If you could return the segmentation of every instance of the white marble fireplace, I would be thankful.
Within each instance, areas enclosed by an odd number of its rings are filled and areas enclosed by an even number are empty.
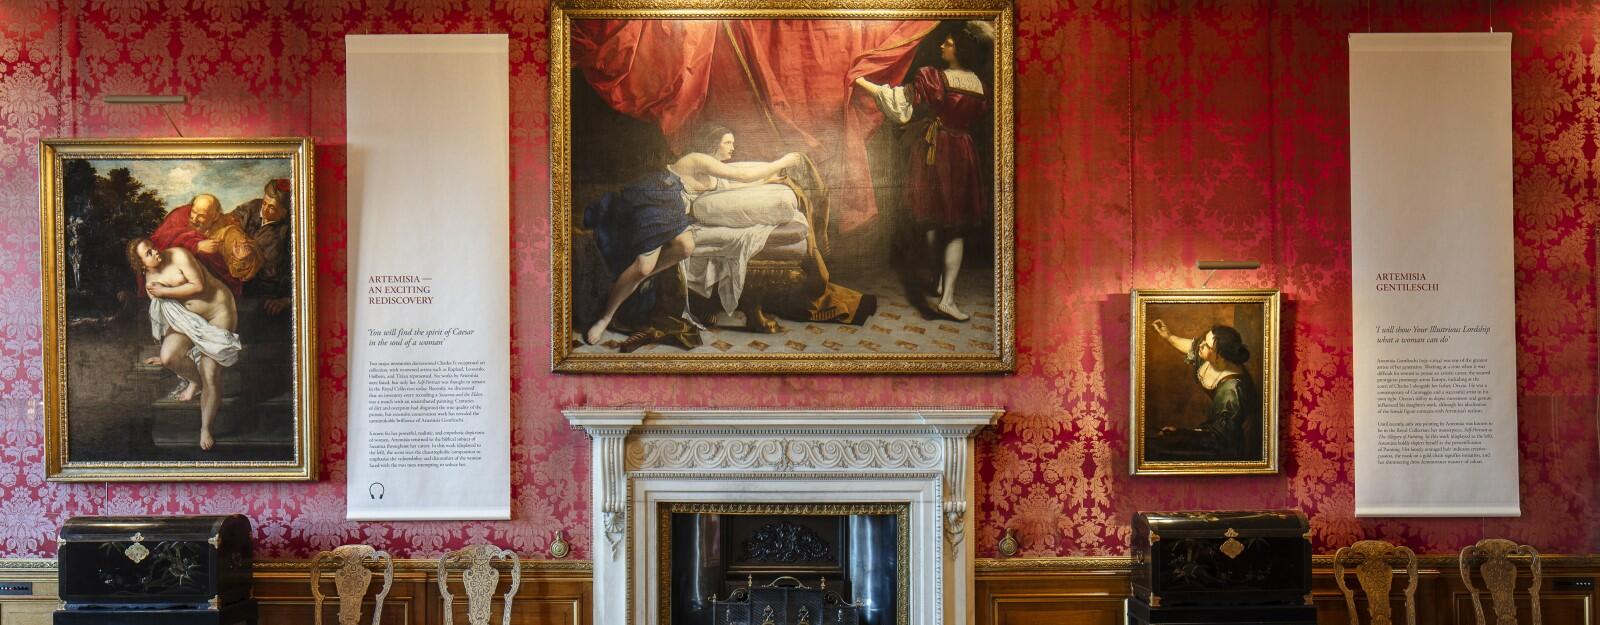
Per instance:
[[[658,614],[661,538],[656,518],[664,503],[844,504],[857,503],[903,503],[909,507],[908,615],[907,625],[965,624],[973,620],[973,549],[964,532],[972,525],[973,435],[1003,414],[999,409],[876,409],[820,410],[776,409],[663,410],[583,408],[563,411],[572,425],[585,431],[592,439],[594,622],[621,625],[658,625],[663,617]]]

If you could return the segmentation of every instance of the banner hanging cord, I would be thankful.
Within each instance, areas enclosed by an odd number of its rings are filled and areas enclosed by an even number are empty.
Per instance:
[[[169,124],[173,129],[177,136],[181,138],[185,136],[181,131],[170,114],[165,105],[157,105],[158,108],[169,123]]]

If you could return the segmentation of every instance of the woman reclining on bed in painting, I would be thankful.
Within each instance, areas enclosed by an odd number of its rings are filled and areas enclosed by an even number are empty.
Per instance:
[[[689,209],[700,196],[774,179],[783,169],[804,164],[804,155],[792,152],[773,162],[728,163],[734,152],[734,134],[723,126],[711,126],[699,134],[688,153],[665,167],[664,171],[647,174],[590,204],[584,211],[584,227],[591,229],[608,269],[616,276],[600,316],[582,337],[589,345],[598,343],[623,304],[646,279],[691,258],[689,282],[701,296],[716,296],[730,312],[742,289],[744,263],[759,250],[768,232],[787,220],[757,220],[747,225],[698,224]],[[818,321],[857,321],[862,295],[824,282],[823,293],[817,298],[827,309],[808,316]],[[657,328],[658,334],[692,332],[687,324],[672,323],[673,328]],[[697,254],[697,240],[714,242]],[[678,340],[682,347],[693,347],[695,340]]]

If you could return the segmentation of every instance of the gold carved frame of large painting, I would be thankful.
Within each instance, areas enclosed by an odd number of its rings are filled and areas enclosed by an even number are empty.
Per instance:
[[[40,164],[45,454],[46,478],[52,481],[225,481],[312,480],[318,474],[315,221],[312,141],[308,138],[46,139],[41,143]]]
[[[675,1],[558,0],[551,8],[550,90],[552,369],[562,373],[1010,373],[1015,367],[1013,286],[1013,7],[1008,0]]]

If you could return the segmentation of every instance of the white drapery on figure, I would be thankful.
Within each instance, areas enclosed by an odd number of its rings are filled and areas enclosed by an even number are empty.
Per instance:
[[[743,292],[749,260],[759,253],[776,226],[766,225],[740,228],[696,225],[690,228],[696,246],[694,252],[683,264],[689,288],[702,297],[712,297],[714,292],[724,312],[733,313]]]
[[[238,334],[212,325],[199,315],[189,310],[180,302],[165,298],[152,298],[149,310],[152,334],[157,341],[161,341],[170,331],[180,333],[188,337],[194,345],[187,354],[198,364],[201,356],[208,356],[226,368],[236,363],[242,347]]]
[[[910,98],[910,90],[908,85],[892,86],[884,84],[882,89],[873,93],[873,97],[879,109],[889,121],[902,125],[910,122],[915,112],[915,108]],[[986,93],[980,78],[974,73],[967,70],[945,69],[942,73],[948,88],[980,94]]]
[[[695,198],[690,210],[698,223],[689,228],[696,246],[690,257],[682,263],[688,287],[701,297],[716,297],[724,312],[732,314],[736,309],[744,288],[749,261],[761,252],[772,232],[780,226],[793,222],[800,222],[809,228],[793,190],[784,184],[760,184],[751,186],[733,187],[706,193]]]

